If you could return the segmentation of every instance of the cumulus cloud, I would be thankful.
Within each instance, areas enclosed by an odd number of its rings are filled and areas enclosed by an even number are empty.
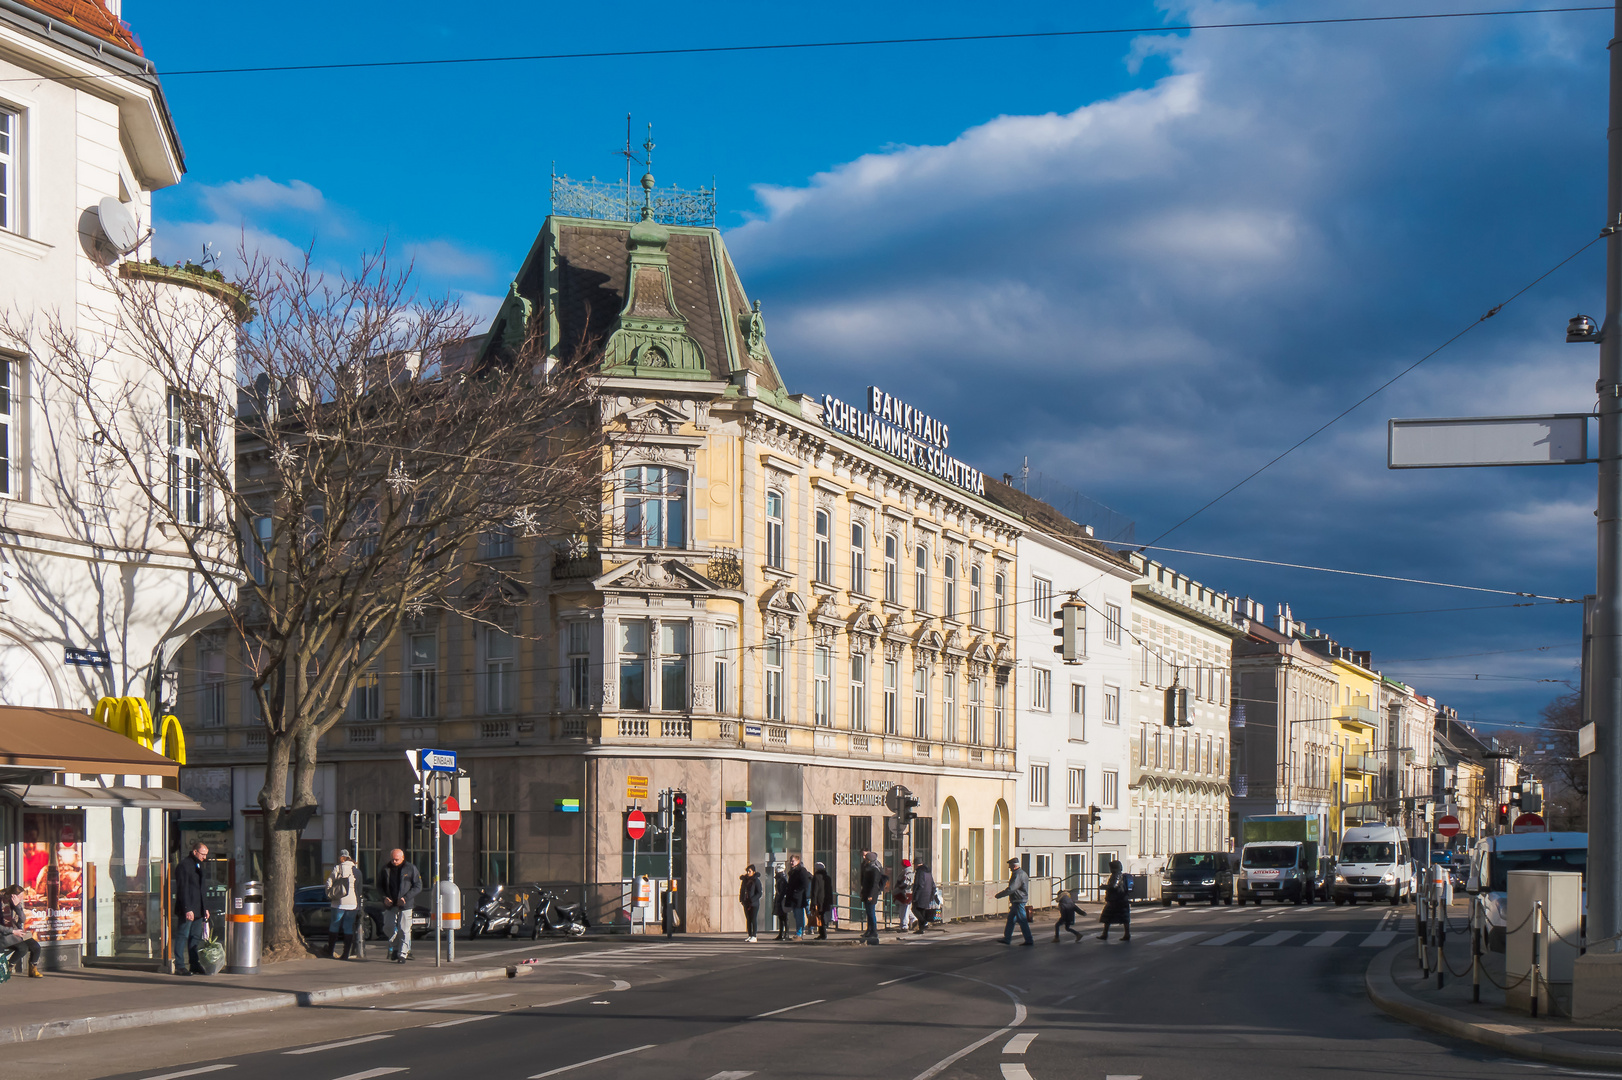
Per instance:
[[[762,297],[772,349],[796,389],[849,395],[871,380],[952,421],[955,448],[994,475],[1023,460],[1140,520],[1140,540],[1172,525],[1474,320],[1592,237],[1603,204],[1604,26],[1583,15],[1380,26],[1147,35],[1122,48],[1123,66],[1162,74],[1125,93],[1036,116],[993,116],[942,145],[890,147],[826,169],[800,185],[757,188],[760,212],[728,236],[752,292]],[[1386,417],[1586,410],[1593,402],[1593,354],[1560,342],[1565,316],[1599,302],[1597,248],[1174,535],[1180,546],[1571,595],[1591,590],[1592,472],[1583,468],[1392,473],[1384,469]],[[1370,594],[1372,587],[1183,558],[1188,569],[1218,586],[1331,611],[1440,605],[1432,592]],[[1269,5],[1199,2],[1166,7],[1172,22],[1265,19]],[[1407,636],[1433,633],[1434,623],[1359,627],[1377,649],[1418,655]],[[1368,13],[1403,13],[1395,2],[1367,5]]]

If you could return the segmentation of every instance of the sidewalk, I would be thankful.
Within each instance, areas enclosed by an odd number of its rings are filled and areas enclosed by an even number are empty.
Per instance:
[[[1423,977],[1411,931],[1375,958],[1364,976],[1368,997],[1384,1012],[1408,1023],[1529,1059],[1585,1067],[1622,1068],[1622,1029],[1596,1027],[1558,1018],[1532,1019],[1525,1010],[1507,1008],[1501,984],[1505,982],[1503,953],[1484,954],[1480,1003],[1472,1002],[1471,958],[1468,932],[1459,932],[1462,921],[1454,917],[1447,940],[1443,989],[1438,990],[1435,972]]]
[[[475,954],[436,969],[431,950],[403,966],[382,959],[382,949],[374,949],[377,958],[358,962],[312,958],[262,966],[258,975],[178,976],[113,968],[91,968],[48,974],[43,980],[15,976],[0,987],[0,1044],[30,1041],[287,1008],[514,977],[530,971],[522,965],[512,966],[518,955],[482,959]]]

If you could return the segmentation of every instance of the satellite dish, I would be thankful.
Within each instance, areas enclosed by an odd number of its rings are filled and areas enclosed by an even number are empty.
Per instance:
[[[116,197],[108,196],[99,201],[97,213],[100,226],[110,245],[120,254],[127,254],[139,244],[140,236],[139,222],[128,204],[121,202]]]

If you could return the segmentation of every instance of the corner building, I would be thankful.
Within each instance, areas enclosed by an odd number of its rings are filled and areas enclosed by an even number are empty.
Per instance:
[[[985,499],[983,477],[951,456],[946,426],[894,411],[898,395],[851,394],[848,404],[789,393],[767,347],[762,315],[748,299],[717,228],[553,215],[547,219],[490,330],[492,344],[539,333],[551,358],[594,363],[601,386],[594,432],[605,466],[603,531],[557,547],[520,536],[494,538],[473,563],[468,589],[500,588],[510,601],[511,626],[498,629],[450,614],[424,617],[401,636],[398,659],[373,679],[322,749],[333,793],[311,831],[329,862],[353,808],[362,814],[362,868],[395,844],[421,859],[428,842],[410,828],[411,775],[401,751],[422,745],[456,750],[474,782],[475,806],[456,839],[456,881],[466,892],[493,881],[593,882],[605,917],[614,918],[621,881],[675,867],[685,930],[741,931],[736,879],[751,861],[764,872],[791,853],[828,864],[849,921],[854,872],[863,848],[931,864],[942,883],[997,878],[1013,841],[1014,732],[1012,607],[1020,516]],[[630,776],[649,777],[648,809],[665,787],[687,792],[686,832],[672,853],[641,840],[635,860],[625,826]],[[885,792],[899,783],[920,799],[910,836],[887,835]],[[889,421],[852,422],[876,401],[907,423],[899,439]],[[248,774],[233,788],[254,791]]]

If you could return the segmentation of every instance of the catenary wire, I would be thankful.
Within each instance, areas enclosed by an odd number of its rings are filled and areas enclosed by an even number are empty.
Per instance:
[[[1402,611],[1348,614],[1327,616],[1302,616],[1299,621],[1307,623],[1316,623],[1340,620],[1392,617],[1425,614],[1488,610],[1501,610],[1513,608],[1527,608],[1545,606],[1553,606],[1564,601],[1544,601],[1434,609],[1417,609]]]
[[[1249,21],[951,35],[632,49],[571,52],[311,63],[180,69],[153,73],[163,77],[200,76],[479,65],[552,61],[758,53],[897,46],[1075,38],[1235,29],[1258,29],[1433,21],[1496,17],[1610,11],[1609,5],[1559,7]],[[120,77],[96,75],[33,78],[25,81],[69,81]]]

